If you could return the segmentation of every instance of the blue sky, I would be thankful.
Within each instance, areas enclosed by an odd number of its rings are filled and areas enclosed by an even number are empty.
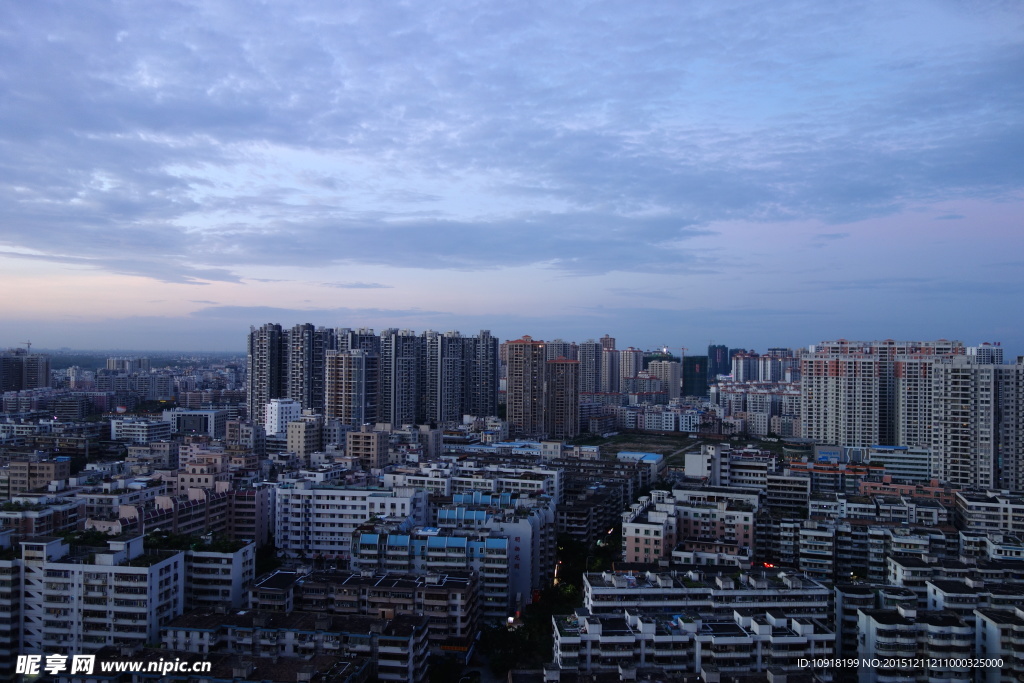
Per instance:
[[[0,314],[0,347],[26,340],[47,347],[217,350],[242,348],[249,325],[269,322],[449,330],[580,340],[612,333],[624,345],[702,348],[710,340],[736,347],[798,346],[830,338],[955,338],[967,342],[1002,341],[1011,354],[1024,351],[1024,6],[1012,1],[913,0],[907,2],[445,3],[346,2],[322,8],[291,2],[7,3],[0,6]]]

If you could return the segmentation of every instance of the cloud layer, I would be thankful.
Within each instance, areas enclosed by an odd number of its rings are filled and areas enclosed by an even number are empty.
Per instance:
[[[179,301],[225,301],[244,308],[261,305],[252,283],[307,278],[311,289],[342,290],[357,310],[430,308],[409,294],[452,285],[458,273],[479,273],[482,292],[501,270],[527,269],[537,278],[570,276],[594,281],[583,307],[628,290],[717,292],[718,304],[738,313],[789,307],[750,294],[781,287],[778,278],[818,267],[831,273],[817,291],[844,296],[907,285],[932,297],[935,268],[1000,293],[1014,274],[981,270],[982,254],[957,248],[954,229],[1001,250],[1019,247],[1024,172],[1024,21],[1015,3],[924,0],[906,3],[719,2],[644,6],[602,2],[345,3],[315,8],[306,3],[185,2],[146,4],[41,2],[0,6],[0,260],[58,270],[102,273],[165,286],[204,285],[203,294],[175,293]],[[692,295],[669,310],[696,310],[707,302]],[[826,310],[820,299],[808,297],[807,310]],[[59,300],[40,304],[57,313]]]

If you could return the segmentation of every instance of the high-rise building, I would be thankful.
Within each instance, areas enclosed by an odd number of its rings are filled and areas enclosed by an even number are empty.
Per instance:
[[[544,387],[545,435],[548,439],[563,440],[574,438],[579,434],[579,361],[562,358],[546,361]]]
[[[934,355],[913,355],[898,357],[894,364],[895,396],[895,440],[892,445],[919,448],[931,448],[932,434],[932,371],[936,359]]]
[[[787,348],[770,348],[766,354],[760,356],[758,360],[758,380],[762,382],[770,382],[775,383],[787,381],[786,376],[788,370],[791,374],[794,369],[799,369],[799,360],[795,358],[792,350]]]
[[[579,432],[579,407],[580,361],[563,358],[546,360],[545,343],[526,336],[506,344],[508,361],[507,414],[510,436],[521,438],[547,438],[563,440],[575,437]]]
[[[251,326],[248,341],[247,381],[248,413],[250,419],[259,424],[264,424],[264,412],[266,404],[272,399],[285,397],[285,352],[283,335],[281,326],[277,324],[265,324],[258,328]]]
[[[485,330],[473,337],[464,337],[457,332],[416,334],[410,330],[387,329],[378,337],[371,329],[315,328],[310,324],[297,325],[286,331],[274,323],[250,331],[248,393],[249,411],[255,421],[262,422],[267,402],[275,398],[290,398],[299,402],[303,408],[322,413],[326,407],[327,356],[330,351],[362,351],[369,355],[379,394],[368,402],[378,407],[375,419],[396,425],[423,423],[427,421],[448,424],[456,423],[466,414],[484,416],[496,414],[499,381],[498,340]]]
[[[409,330],[386,329],[380,334],[380,410],[379,421],[397,426],[422,423],[424,414],[423,397],[425,338]]]
[[[707,396],[709,387],[708,382],[709,373],[707,368],[708,362],[708,356],[684,356],[682,362],[682,396]]]
[[[681,363],[673,361],[651,361],[648,366],[648,371],[663,382],[669,400],[680,398],[681,388]]]
[[[601,345],[602,349],[607,350],[616,350],[616,339],[606,334],[599,340]]]
[[[507,360],[506,417],[509,424],[510,437],[519,438],[540,438],[544,436],[545,425],[544,416],[544,382],[546,365],[544,345],[543,341],[535,341],[529,336],[525,336],[520,339],[506,343]]]
[[[247,393],[249,417],[262,425],[265,407],[270,400],[277,398],[288,398],[297,402],[305,409],[322,411],[324,404],[325,359],[327,351],[337,348],[336,334],[332,328],[317,328],[308,323],[296,325],[286,330],[277,324],[266,324],[258,328],[252,326],[248,339],[248,356]]]
[[[731,361],[731,373],[735,382],[750,382],[759,380],[759,366],[760,356],[754,351],[747,352],[742,351],[732,356]]]
[[[50,375],[51,369],[50,356],[45,354],[31,353],[21,348],[0,352],[0,392],[28,390],[47,387],[51,385]]]
[[[567,341],[560,339],[546,342],[545,351],[546,349],[546,360],[552,360],[562,358],[573,360],[578,360],[578,347],[576,343]]]
[[[1000,342],[991,343],[985,342],[978,346],[966,348],[966,354],[975,358],[978,363],[988,363],[1000,365],[1003,364],[1003,351]]]
[[[895,363],[896,411],[896,445],[929,449],[936,469],[931,474],[966,488],[996,487],[1019,490],[1024,484],[1024,364],[1006,365],[997,364],[983,354],[969,353],[962,355],[944,355],[916,354],[898,357]]]
[[[579,345],[578,352],[580,364],[580,393],[597,393],[600,389],[601,365],[602,346],[591,338]]]
[[[993,489],[998,482],[999,446],[999,366],[988,363],[976,363],[969,355],[940,359],[932,366],[932,422],[931,445],[932,455],[939,469],[939,478],[951,484],[965,488]]]
[[[299,402],[304,409],[322,411],[324,403],[324,364],[326,352],[337,348],[336,331],[331,328],[317,328],[308,323],[297,325],[283,332],[285,396]]]
[[[362,328],[355,330],[348,328],[339,328],[337,332],[338,343],[337,348],[340,350],[351,350],[358,349],[379,354],[380,350],[381,338],[375,334],[372,329]]]
[[[614,349],[603,348],[601,358],[600,383],[600,392],[605,393],[615,393],[619,391],[620,385],[620,352]]]
[[[865,447],[878,444],[879,424],[880,360],[875,354],[816,353],[803,358],[801,396],[802,436],[824,444]]]
[[[425,400],[425,421],[441,425],[458,423],[463,415],[463,403],[466,380],[466,360],[464,356],[465,346],[463,338],[460,333],[452,331],[443,334],[432,331],[428,331],[423,334],[425,349],[424,392]]]
[[[804,437],[838,445],[894,445],[897,438],[896,360],[901,356],[940,356],[965,354],[962,342],[945,340],[929,341],[850,341],[841,339],[813,345],[802,357],[801,370],[803,418],[802,425]],[[877,388],[869,388],[865,384],[870,373],[876,377]],[[865,431],[869,424],[876,425],[874,437]],[[856,432],[857,443],[833,440],[839,438],[854,438]],[[846,397],[831,392],[846,391]],[[857,414],[842,411],[856,408]],[[843,382],[853,382],[857,385],[843,386]],[[847,422],[847,427],[839,428],[841,421]]]
[[[151,368],[150,358],[141,357],[111,357],[106,359],[106,369],[110,371],[130,374],[137,372],[149,372]]]
[[[619,379],[620,391],[623,384],[623,380],[637,377],[643,369],[643,351],[634,347],[630,347],[619,351]]]
[[[729,374],[731,370],[730,363],[731,361],[728,347],[724,345],[708,345],[707,378],[710,381],[714,381],[717,376]]]
[[[998,367],[999,421],[999,449],[1000,487],[1017,491],[1024,490],[1024,356],[1019,356],[1015,364]]]
[[[469,365],[464,376],[466,380],[464,413],[479,417],[493,416],[497,414],[497,401],[500,378],[500,368],[498,358],[498,339],[490,334],[490,330],[481,330],[477,336],[462,338],[466,347],[463,355]]]
[[[328,351],[326,357],[325,394],[325,418],[334,418],[340,420],[342,424],[357,427],[367,424],[375,424],[378,420],[379,376],[379,357],[376,352],[356,348],[351,350]]]

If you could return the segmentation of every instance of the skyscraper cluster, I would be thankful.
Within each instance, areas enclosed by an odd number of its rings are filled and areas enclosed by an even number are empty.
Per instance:
[[[506,343],[507,365],[507,413],[510,435],[522,438],[540,438],[563,439],[571,438],[579,434],[579,404],[580,364],[578,360],[560,356],[549,359],[545,342],[525,337]]]
[[[28,390],[41,388],[50,386],[50,357],[44,354],[32,353],[25,349],[18,348],[0,352],[0,392]]]
[[[964,488],[1020,487],[1024,485],[1022,411],[1024,404],[1024,364],[1003,365],[1001,348],[993,344],[966,348],[962,342],[949,340],[902,342],[890,340],[866,342],[839,340],[820,343],[801,359],[801,409],[803,436],[821,443],[858,447],[875,445],[902,446],[930,449],[933,476]]]
[[[474,336],[429,331],[417,334],[409,330],[388,329],[377,335],[370,329],[327,328],[304,324],[287,329],[272,323],[250,329],[248,344],[248,408],[253,421],[263,422],[263,407],[273,398],[287,398],[299,402],[304,410],[311,410],[353,426],[378,422],[396,424],[455,423],[465,415],[485,416],[496,414],[499,381],[498,340],[485,330]]]

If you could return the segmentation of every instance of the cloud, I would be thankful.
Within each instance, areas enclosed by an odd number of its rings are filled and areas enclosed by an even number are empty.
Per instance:
[[[708,266],[706,255],[686,244],[716,221],[818,219],[837,225],[900,211],[910,201],[963,196],[1001,196],[1024,183],[1019,160],[1024,131],[1020,74],[1024,52],[996,7],[969,15],[916,4],[899,15],[880,14],[868,4],[854,12],[775,3],[723,4],[714,11],[637,12],[623,7],[499,7],[484,3],[469,12],[361,3],[299,12],[286,3],[257,9],[231,2],[213,8],[172,4],[137,12],[31,3],[6,7],[0,45],[6,65],[0,84],[8,94],[0,118],[0,224],[14,226],[1,241],[67,263],[69,253],[91,260],[89,266],[171,282],[237,281],[234,270],[243,265],[352,263],[440,269],[481,269],[503,264],[541,263],[572,274],[686,270]],[[896,39],[905,23],[925,22],[935,30],[932,38]],[[876,35],[874,53],[864,47],[863,35]]]
[[[321,283],[322,286],[334,288],[347,289],[388,289],[393,288],[393,286],[376,283],[352,282],[342,282],[338,283]]]
[[[833,233],[818,233],[812,236],[810,246],[817,248],[821,248],[827,245],[847,238],[850,236],[850,232],[837,232]]]
[[[1017,307],[1014,285],[987,284],[980,249],[1020,252],[1019,210],[1024,184],[1024,49],[1014,3],[909,2],[892,7],[860,0],[841,6],[799,0],[689,3],[664,8],[616,3],[383,3],[360,0],[320,7],[290,2],[159,3],[140,8],[41,1],[0,6],[0,253],[38,265],[36,272],[98,270],[165,283],[203,285],[206,299],[259,304],[266,287],[219,289],[222,284],[283,282],[254,275],[286,273],[324,325],[341,316],[417,324],[492,326],[481,319],[435,310],[429,287],[494,301],[511,300],[503,276],[521,271],[587,303],[617,296],[685,301],[710,297],[732,317],[732,336],[747,335],[753,310],[780,310],[773,287],[796,290],[802,277],[819,278],[819,288],[804,287],[796,304],[821,314],[757,322],[783,336],[844,315],[856,318],[863,297],[883,319],[884,294],[922,317],[963,319],[979,329]],[[381,317],[361,309],[319,309],[320,283],[344,290],[375,289]],[[667,337],[686,333],[669,307],[614,313],[630,331],[662,325]],[[245,330],[261,309],[210,306],[186,322],[228,338],[213,314]],[[567,318],[564,307],[551,317],[586,336],[590,325],[612,328],[615,320],[593,310]],[[827,274],[809,276],[799,249],[828,247]],[[730,320],[696,312],[687,322],[728,338]],[[543,299],[534,318],[513,317],[515,335],[550,324]],[[411,291],[392,269],[430,270],[424,286]],[[120,305],[119,291],[97,292],[97,308]],[[958,220],[972,232],[968,242],[952,236]],[[143,316],[134,322],[167,331],[160,319]],[[935,281],[935,273],[957,273],[948,286]],[[479,272],[472,291],[455,287]],[[962,302],[956,313],[940,305],[943,299]]]
[[[282,322],[291,321],[293,325],[302,322],[312,322],[316,324],[344,326],[346,320],[358,320],[370,318],[400,318],[414,316],[444,316],[445,312],[414,309],[351,308],[343,307],[321,308],[312,307],[301,309],[281,307],[261,306],[242,306],[220,305],[202,308],[191,313],[188,318],[213,318],[221,320],[234,320],[243,321],[246,325],[258,324],[262,321]]]

